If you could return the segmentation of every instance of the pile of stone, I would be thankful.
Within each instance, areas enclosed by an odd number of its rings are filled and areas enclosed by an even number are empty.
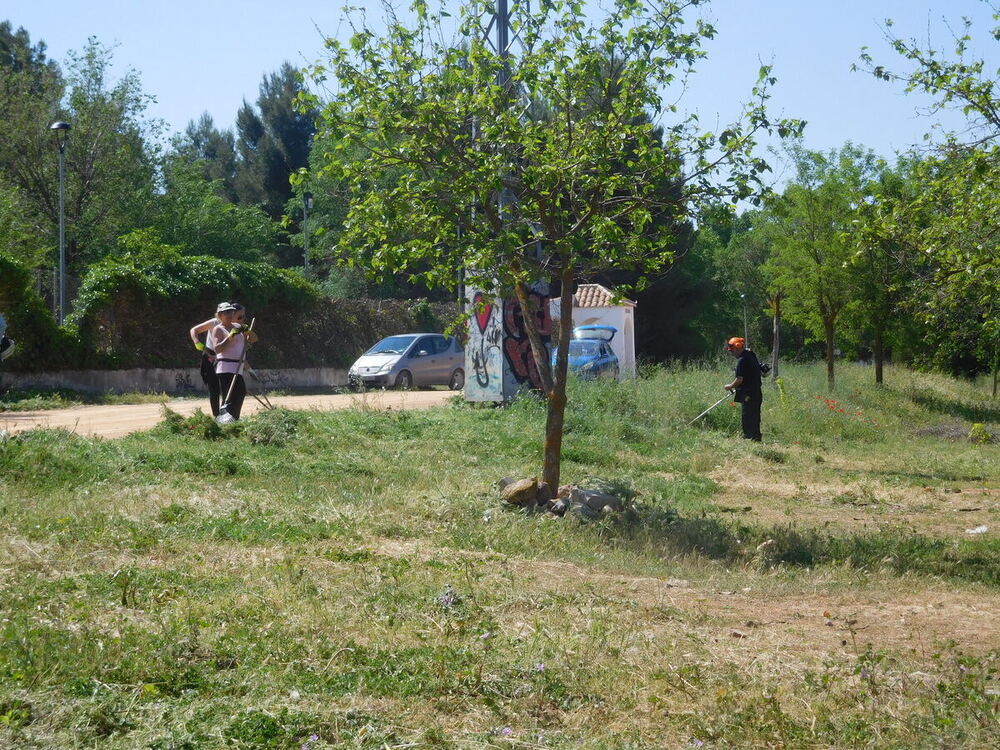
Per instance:
[[[595,518],[608,514],[634,510],[633,506],[628,506],[617,496],[583,488],[575,484],[561,485],[554,494],[547,483],[532,479],[515,480],[503,477],[497,484],[502,500],[509,505],[532,512],[545,512],[553,516],[562,516],[568,513],[576,514],[586,518]]]

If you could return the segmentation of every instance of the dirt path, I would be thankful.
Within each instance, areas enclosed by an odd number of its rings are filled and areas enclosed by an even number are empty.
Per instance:
[[[83,406],[63,409],[24,412],[0,412],[0,428],[15,432],[37,427],[64,428],[79,434],[112,438],[151,428],[161,420],[161,403],[148,404]],[[430,408],[444,403],[456,392],[444,390],[427,391],[381,391],[356,394],[286,396],[270,398],[274,405],[290,409],[322,411],[355,408],[368,408],[380,410],[417,409]],[[175,399],[165,402],[167,407],[185,416],[200,408],[208,412],[207,398],[203,400]],[[249,416],[263,408],[249,395],[244,405],[243,416]]]

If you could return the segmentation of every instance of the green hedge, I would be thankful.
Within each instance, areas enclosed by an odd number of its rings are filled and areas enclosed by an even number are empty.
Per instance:
[[[187,332],[190,327],[212,316],[218,301],[241,301],[252,312],[267,310],[271,317],[284,323],[300,320],[317,305],[318,295],[314,287],[298,273],[262,263],[245,263],[204,256],[182,256],[176,253],[162,252],[156,256],[139,254],[106,258],[93,266],[85,276],[68,322],[77,326],[83,346],[99,354],[108,368],[167,367],[190,363],[193,350]]]
[[[8,335],[17,342],[16,354],[4,362],[4,369],[65,369],[78,366],[88,367],[98,365],[81,344],[72,327],[60,328],[43,300],[35,291],[31,273],[15,260],[0,253],[0,310],[8,322]]]
[[[19,354],[4,363],[5,369],[24,371],[97,368],[122,369],[137,367],[197,367],[199,356],[190,343],[188,331],[194,325],[212,316],[219,300],[238,301],[247,306],[249,314],[257,317],[255,328],[261,338],[253,353],[253,363],[259,367],[346,366],[379,338],[396,333],[443,330],[457,315],[457,306],[434,304],[421,300],[334,300],[320,297],[314,286],[298,272],[257,263],[243,263],[202,256],[182,256],[163,246],[157,252],[108,257],[90,268],[64,328],[57,326],[40,298],[31,290],[31,274],[11,260],[0,257],[0,309],[8,318],[11,336],[18,341]]]

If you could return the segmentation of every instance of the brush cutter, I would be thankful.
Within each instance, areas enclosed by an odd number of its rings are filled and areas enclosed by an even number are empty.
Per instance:
[[[228,424],[238,421],[228,411],[229,403],[237,377],[241,374],[245,363],[247,349],[249,345],[249,340],[247,337],[242,353],[237,371],[232,380],[229,387],[224,401],[220,408],[219,413],[216,420],[219,425]],[[244,333],[247,334],[252,331],[255,321],[253,317],[249,326]]]
[[[688,426],[692,425],[728,399],[732,398],[732,394],[728,394],[720,399],[715,403],[711,406],[706,409],[696,417],[688,423],[687,427]]]

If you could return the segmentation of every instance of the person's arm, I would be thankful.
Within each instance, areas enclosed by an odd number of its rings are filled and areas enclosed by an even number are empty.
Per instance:
[[[207,331],[210,331],[217,323],[216,319],[212,318],[191,328],[189,334],[195,348],[202,350],[205,348],[203,343],[198,338],[199,335]]]
[[[218,354],[222,354],[232,341],[232,337],[236,332],[236,328],[229,332],[223,325],[218,325],[213,329],[211,337],[213,350]]]
[[[742,374],[744,370],[743,371],[744,360],[741,358],[737,363],[734,374],[735,376],[733,381],[725,386],[724,389],[728,391],[733,391],[743,384],[744,378]]]

